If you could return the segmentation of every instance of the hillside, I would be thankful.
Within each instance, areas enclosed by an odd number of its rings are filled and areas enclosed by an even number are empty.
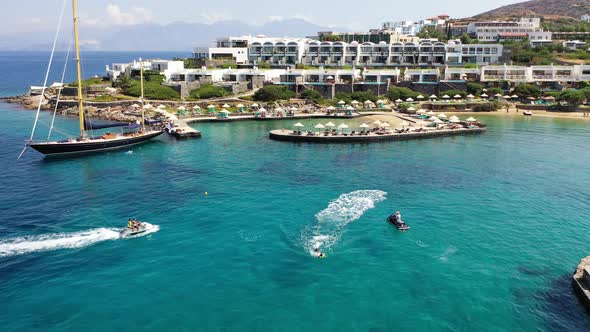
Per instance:
[[[533,0],[505,6],[474,16],[473,19],[503,19],[527,16],[541,16],[550,19],[564,18],[566,17],[578,19],[585,14],[590,14],[590,0]]]

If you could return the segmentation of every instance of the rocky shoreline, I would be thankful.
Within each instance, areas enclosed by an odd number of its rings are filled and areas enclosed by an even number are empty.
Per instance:
[[[135,122],[141,116],[140,112],[136,111],[125,105],[116,105],[114,102],[112,106],[102,107],[96,107],[86,103],[85,110],[87,115],[94,118],[106,120],[128,122]],[[0,100],[9,103],[21,105],[25,110],[36,110],[41,101],[41,110],[46,111],[53,111],[55,106],[55,100],[49,99],[40,95],[35,95],[31,96],[27,95],[15,96],[1,97]],[[68,106],[68,104],[73,104],[71,100],[64,103],[58,107],[57,114],[63,116],[77,117],[78,113],[78,106]]]

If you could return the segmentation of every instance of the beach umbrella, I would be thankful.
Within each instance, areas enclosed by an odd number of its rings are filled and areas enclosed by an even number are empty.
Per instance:
[[[342,129],[346,129],[350,127],[349,126],[343,123],[341,124],[336,128]]]
[[[422,114],[426,113],[426,111],[421,109],[417,111],[416,110],[416,114]]]
[[[461,121],[457,118],[451,118],[449,121],[449,122],[454,123],[458,123]]]
[[[159,104],[157,108],[161,109],[165,109],[167,107],[165,105],[161,104],[160,105]]]
[[[154,107],[150,104],[147,104],[142,107],[145,109],[150,109]]]
[[[410,107],[406,110],[409,111],[414,111],[417,110],[413,107]]]
[[[332,111],[336,109],[334,106],[330,106],[326,108],[328,109],[326,110],[328,110]]]
[[[438,116],[438,118],[447,118],[447,115],[443,113],[440,113]]]
[[[415,100],[411,98],[407,98],[406,101],[407,102],[412,102]]]
[[[305,126],[305,125],[299,122],[295,124],[292,126],[300,128]]]
[[[424,99],[424,96],[423,95],[419,95],[418,94],[417,99]]]
[[[328,80],[332,80],[335,78],[333,76],[329,76],[325,78]]]
[[[440,120],[439,118],[435,116],[432,116],[428,119],[431,121]]]
[[[222,104],[222,108],[230,108],[231,106],[227,104],[224,104],[223,106]]]
[[[454,115],[450,117],[449,120],[456,119],[460,119],[456,116]]]
[[[434,95],[432,95],[428,98],[433,99],[437,99],[437,96],[433,94]]]
[[[503,97],[503,95],[499,93],[493,96],[495,96],[495,97],[499,98]]]
[[[529,100],[533,101],[536,99],[534,97],[530,96],[526,98]]]
[[[433,122],[437,124],[441,124],[445,122],[439,119],[435,119]]]
[[[511,99],[511,96],[507,95],[506,95],[501,98],[508,100],[506,99]]]
[[[364,123],[363,122],[360,126],[360,128],[369,128],[370,126],[368,124]]]
[[[141,106],[137,104],[134,104],[130,106],[133,108],[137,108],[141,107]]]
[[[298,111],[298,108],[293,106],[294,107],[292,107],[289,109],[293,112]]]
[[[224,109],[223,108],[220,112],[220,113],[229,114],[230,112],[228,110]]]
[[[471,117],[470,117],[466,119],[466,122],[473,122],[477,121],[475,118]]]
[[[357,105],[361,102],[356,101],[358,100],[354,100],[350,103],[353,105]]]
[[[475,96],[471,94],[470,94],[468,95],[467,96],[468,99],[473,99]]]
[[[430,112],[426,113],[428,116],[432,116],[436,115],[436,113],[432,111],[428,111]]]
[[[373,104],[373,102],[369,100],[367,100],[363,103],[366,104]]]
[[[449,99],[451,97],[449,95],[445,95],[441,98],[445,99]]]
[[[453,97],[456,99],[461,99],[462,97],[462,96],[458,94]]]
[[[337,125],[333,124],[335,123],[329,122],[324,126],[329,127],[334,127]]]
[[[555,97],[551,96],[549,96],[544,99],[548,100],[555,100]]]
[[[283,112],[284,110],[280,107],[278,107],[274,109],[276,110],[274,111],[279,112]]]
[[[516,99],[520,97],[517,95],[512,95],[511,98]]]
[[[346,109],[347,110],[351,111],[354,110],[354,107],[351,106],[347,106]]]
[[[244,108],[245,106],[244,105],[240,103],[241,104],[236,105],[236,107],[240,108]]]
[[[396,103],[400,103],[404,101],[400,99],[396,99],[395,101]]]
[[[326,127],[320,123],[320,124],[315,125],[314,128],[319,129],[323,129]]]
[[[260,107],[259,112],[264,113],[267,111],[265,108],[261,108]]]
[[[489,97],[488,96],[487,94],[483,93],[483,95],[482,93],[480,97],[485,98]]]
[[[197,105],[193,106],[194,111],[195,110],[198,110],[202,108],[198,105]]]
[[[181,111],[185,111],[186,109],[186,107],[184,106],[181,106],[177,107],[177,110]]]
[[[214,109],[215,107],[215,106],[211,104],[206,107],[209,109]]]
[[[338,103],[338,105],[342,105],[347,104],[342,100],[341,99]]]

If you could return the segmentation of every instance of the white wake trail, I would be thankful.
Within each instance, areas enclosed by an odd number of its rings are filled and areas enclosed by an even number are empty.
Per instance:
[[[98,228],[83,231],[67,233],[58,233],[19,237],[4,239],[0,239],[0,257],[6,257],[44,251],[49,251],[61,249],[70,249],[86,247],[101,242],[120,239],[120,229],[112,228]],[[159,231],[159,226],[148,224],[148,231],[133,237],[145,236]]]
[[[374,208],[376,203],[380,202],[386,199],[386,192],[377,190],[361,190],[343,194],[337,199],[330,202],[327,208],[321,211],[315,215],[317,222],[314,226],[303,235],[304,239],[304,246],[312,256],[317,256],[319,252],[323,252],[333,246],[339,240],[347,225],[352,222],[358,219],[368,210]]]

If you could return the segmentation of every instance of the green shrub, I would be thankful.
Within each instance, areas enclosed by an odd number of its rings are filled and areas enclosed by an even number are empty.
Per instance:
[[[447,90],[439,93],[442,95],[447,95],[451,97],[452,98],[454,98],[455,95],[459,95],[463,98],[465,98],[467,95],[468,94],[464,91],[463,90],[451,89],[452,90]]]
[[[542,92],[540,88],[532,84],[522,83],[518,85],[517,85],[514,90],[513,92],[519,96],[522,97],[537,97],[541,96]]]
[[[262,88],[256,91],[254,95],[253,94],[253,99],[259,101],[266,101],[287,100],[291,98],[295,97],[295,93],[289,90],[285,87],[278,85],[267,85]]]
[[[416,99],[419,94],[420,96],[420,93],[406,87],[391,87],[387,93],[386,95],[387,97],[390,101],[394,101],[398,99],[405,100],[408,98]]]
[[[301,97],[305,99],[315,101],[313,102],[318,102],[323,99],[323,96],[319,92],[314,90],[306,89],[301,93]]]
[[[370,90],[368,91],[361,91],[349,93],[342,92],[336,93],[335,98],[334,96],[334,101],[337,102],[341,100],[345,101],[346,103],[350,103],[354,100],[358,101],[362,103],[367,100],[374,102],[378,101],[378,96],[377,96]]]
[[[144,94],[145,98],[149,99],[162,100],[175,100],[180,98],[180,95],[177,91],[170,87],[162,85],[159,83],[151,81],[145,81],[144,84]],[[138,97],[141,95],[140,80],[128,80],[126,85],[122,86],[124,93],[131,96]]]
[[[204,99],[220,97],[227,95],[227,91],[223,88],[219,86],[216,86],[212,84],[205,84],[200,87],[196,89],[191,90],[189,96],[192,99]]]
[[[493,88],[488,89],[488,92],[486,94],[490,97],[492,97],[496,95],[496,94],[500,94],[504,95],[504,90],[500,88],[493,87]]]
[[[568,89],[563,91],[559,94],[557,100],[566,102],[570,104],[579,104],[583,103],[586,98],[584,91],[572,89]]]
[[[484,85],[479,83],[467,83],[467,92],[474,95],[477,95],[481,94],[483,89],[484,89]]]
[[[267,62],[262,61],[258,63],[257,67],[260,69],[270,69],[271,67],[271,65]]]
[[[473,106],[472,109],[473,112],[490,112],[497,111],[501,106],[499,102],[497,101],[493,101],[491,102],[479,103]]]

